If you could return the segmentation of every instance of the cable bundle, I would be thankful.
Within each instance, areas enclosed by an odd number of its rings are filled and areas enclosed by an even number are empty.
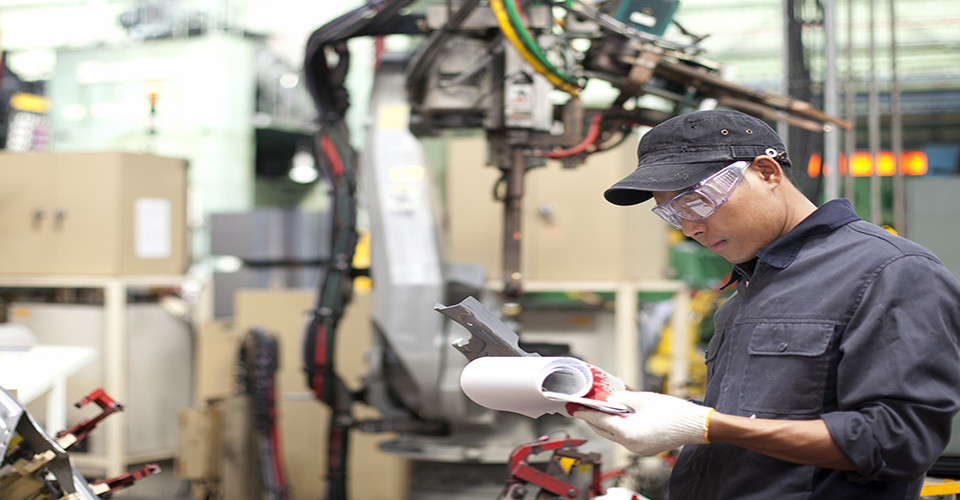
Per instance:
[[[308,383],[317,398],[332,409],[328,446],[328,500],[346,500],[346,468],[349,431],[354,423],[350,408],[354,398],[334,369],[337,326],[352,296],[353,267],[352,262],[358,238],[356,226],[356,152],[350,144],[344,117],[349,105],[349,96],[344,84],[349,67],[349,52],[345,40],[358,36],[417,32],[410,16],[398,16],[398,11],[412,0],[380,0],[346,13],[315,31],[308,40],[304,65],[305,76],[318,113],[320,129],[314,140],[314,154],[320,171],[331,188],[332,206],[331,260],[322,270],[317,296],[303,338],[303,361]]]
[[[575,97],[583,86],[578,80],[559,71],[547,58],[531,35],[523,18],[522,11],[515,0],[490,0],[490,5],[497,19],[501,32],[527,62],[556,87]]]
[[[248,395],[252,401],[254,429],[259,461],[260,479],[263,489],[263,498],[267,500],[288,500],[289,494],[283,471],[277,422],[275,374],[279,365],[277,340],[262,329],[252,329],[246,336],[239,352],[237,367],[238,393]]]

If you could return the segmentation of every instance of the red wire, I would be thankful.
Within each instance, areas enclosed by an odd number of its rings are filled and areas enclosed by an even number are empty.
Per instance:
[[[545,153],[544,156],[551,158],[558,158],[570,156],[584,152],[588,146],[594,143],[599,135],[601,121],[603,117],[599,114],[595,114],[592,120],[590,128],[586,137],[581,143],[571,148],[563,150]]]
[[[375,63],[374,70],[378,69],[382,60],[383,54],[385,50],[385,45],[384,38],[382,35],[374,37],[374,41]]]
[[[280,449],[280,442],[278,426],[276,419],[276,406],[272,406],[271,411],[270,440],[272,442],[271,451],[271,462],[274,473],[275,481],[282,498],[286,498],[286,485],[282,465],[282,455]],[[271,401],[275,401],[275,385],[271,381],[269,389]]]
[[[521,7],[520,6],[518,1],[516,0],[512,0],[512,2],[517,13],[517,16],[520,21],[523,25],[526,25],[526,20]],[[522,27],[517,27],[518,29]]]
[[[619,477],[625,475],[626,471],[622,469],[618,469],[612,470],[601,474],[600,481],[603,482],[613,478]]]
[[[326,343],[326,327],[323,325],[319,325],[315,334],[315,342],[314,361],[315,365],[323,367],[327,362]],[[313,389],[317,399],[324,400],[324,377],[322,369],[318,370],[315,366],[315,372],[312,377],[313,385]]]
[[[328,469],[332,469],[342,467],[343,463],[343,457],[338,453],[344,433],[344,429],[338,427],[331,431],[328,446],[328,462],[329,464]]]
[[[343,173],[343,168],[342,161],[329,135],[325,135],[321,140],[322,149],[329,160],[335,176],[340,177]]]

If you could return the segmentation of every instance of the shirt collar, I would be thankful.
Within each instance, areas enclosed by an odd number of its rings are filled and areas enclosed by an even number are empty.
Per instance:
[[[842,226],[861,219],[850,205],[849,200],[840,198],[830,201],[820,207],[786,234],[775,240],[756,253],[757,257],[769,265],[783,269],[790,265],[807,239],[812,236],[830,232]]]
[[[816,210],[785,235],[781,236],[756,253],[758,259],[773,267],[784,269],[791,264],[807,239],[812,236],[830,232],[842,226],[861,219],[853,209],[849,200],[841,198],[829,201]],[[734,271],[731,275],[730,279],[721,289],[725,288],[741,278],[742,273]]]

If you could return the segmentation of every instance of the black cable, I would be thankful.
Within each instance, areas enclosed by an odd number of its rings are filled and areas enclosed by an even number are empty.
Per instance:
[[[278,345],[275,338],[262,329],[257,328],[248,332],[239,351],[236,374],[238,393],[250,396],[253,415],[253,425],[261,482],[265,500],[286,500],[288,495],[279,448],[277,422],[275,375],[279,365]]]
[[[335,359],[337,326],[352,297],[353,270],[352,263],[358,236],[356,228],[356,153],[349,144],[347,127],[341,119],[322,123],[314,148],[318,161],[318,167],[331,186],[332,210],[332,228],[329,241],[330,261],[322,267],[316,301],[310,315],[303,342],[304,367],[308,383],[317,398],[332,409],[335,417],[331,422],[328,435],[327,484],[326,500],[347,500],[346,474],[349,430],[352,419],[350,411],[353,398],[336,372]]]
[[[349,54],[345,41],[352,37],[414,32],[418,31],[415,23],[410,20],[398,21],[398,12],[409,4],[413,0],[382,0],[369,3],[342,15],[317,29],[309,38],[305,49],[304,71],[308,88],[314,101],[321,122],[329,122],[341,120],[349,105],[348,95],[344,83],[349,64]],[[327,58],[328,47],[337,58],[334,65]]]

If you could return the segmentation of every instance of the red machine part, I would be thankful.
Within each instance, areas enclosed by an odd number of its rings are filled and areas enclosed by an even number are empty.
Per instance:
[[[111,479],[95,481],[92,485],[94,491],[102,498],[109,498],[115,492],[133,485],[137,481],[145,477],[159,473],[161,470],[159,466],[155,464],[146,464],[142,470],[130,473],[126,473]]]
[[[106,417],[125,408],[123,404],[114,400],[104,392],[103,388],[98,388],[74,404],[77,408],[81,408],[87,404],[93,402],[103,410],[98,416],[91,419],[84,419],[80,422],[69,429],[61,431],[57,433],[57,439],[61,438],[67,435],[73,435],[76,439],[67,448],[82,440]]]
[[[523,485],[527,483],[537,486],[564,499],[572,500],[577,498],[580,494],[580,489],[574,485],[543,472],[529,465],[528,459],[531,455],[549,451],[568,449],[573,449],[585,443],[586,439],[565,438],[556,440],[544,440],[519,446],[512,452],[509,463],[510,478],[501,498],[508,498],[511,493],[524,490]],[[601,495],[602,491],[599,467],[595,467],[592,485],[591,498]]]

